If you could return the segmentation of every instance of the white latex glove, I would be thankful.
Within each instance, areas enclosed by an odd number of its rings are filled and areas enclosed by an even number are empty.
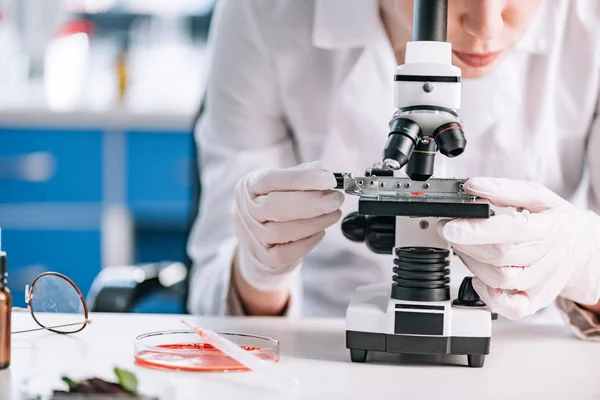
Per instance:
[[[465,183],[465,191],[490,200],[492,204],[501,207],[515,207],[509,213],[496,215],[488,219],[458,219],[441,221],[438,225],[438,231],[452,246],[457,254],[474,275],[472,285],[483,301],[494,311],[510,319],[519,319],[549,305],[559,296],[581,304],[596,304],[600,297],[600,217],[594,213],[578,209],[542,185],[531,182],[492,178],[472,178]]]
[[[274,169],[250,173],[240,181],[236,188],[236,207],[235,222],[236,234],[239,241],[238,256],[238,270],[247,283],[260,290],[267,292],[288,289],[305,255],[315,247],[324,237],[325,229],[337,222],[341,216],[340,208],[344,200],[344,193],[332,190],[337,186],[334,174],[324,169],[320,162],[303,164],[289,169]]]

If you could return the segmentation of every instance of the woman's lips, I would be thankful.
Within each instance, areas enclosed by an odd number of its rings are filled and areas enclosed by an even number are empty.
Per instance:
[[[454,55],[459,59],[465,64],[472,67],[484,67],[489,65],[493,63],[498,57],[501,53],[501,51],[494,52],[490,53],[469,53],[461,52],[453,50]]]

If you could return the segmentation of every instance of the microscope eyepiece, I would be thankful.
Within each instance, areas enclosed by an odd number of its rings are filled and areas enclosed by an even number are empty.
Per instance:
[[[449,158],[457,157],[464,152],[467,142],[461,126],[455,122],[442,125],[434,131],[433,136],[440,152]]]
[[[398,118],[391,123],[389,136],[383,151],[383,164],[393,169],[399,169],[408,163],[412,153],[419,139],[421,132],[420,126],[415,122],[406,118]]]

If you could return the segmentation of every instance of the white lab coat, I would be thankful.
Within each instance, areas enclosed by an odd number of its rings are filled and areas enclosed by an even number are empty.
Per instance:
[[[236,246],[233,224],[235,183],[251,170],[292,166],[306,161],[323,160],[331,171],[361,174],[379,160],[388,134],[388,122],[393,112],[393,73],[397,63],[378,15],[378,0],[219,0],[212,28],[210,70],[205,111],[196,130],[203,190],[199,215],[191,233],[188,250],[194,264],[188,307],[192,313],[219,315],[229,314],[227,305],[232,257]],[[582,181],[588,152],[590,207],[599,210],[600,170],[600,124],[596,119],[600,81],[600,2],[587,0],[546,0],[523,40],[501,62],[490,76],[477,80],[463,80],[461,116],[468,143],[464,154],[446,163],[447,177],[494,176],[538,181],[565,198],[572,198]],[[304,260],[297,284],[293,288],[290,315],[343,316],[350,297],[358,285],[391,280],[392,260],[391,255],[375,255],[364,244],[351,242],[343,237],[338,223],[329,229],[323,241]],[[356,210],[358,198],[347,195],[343,210],[344,215]]]

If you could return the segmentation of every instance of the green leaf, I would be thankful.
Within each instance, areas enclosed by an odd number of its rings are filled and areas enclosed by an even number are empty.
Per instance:
[[[70,378],[66,376],[63,376],[62,379],[68,386],[71,391],[77,384],[78,383],[74,381]]]
[[[138,381],[136,376],[132,372],[124,370],[120,368],[116,367],[114,371],[119,381],[119,384],[126,390],[132,393],[137,394],[137,389]]]

